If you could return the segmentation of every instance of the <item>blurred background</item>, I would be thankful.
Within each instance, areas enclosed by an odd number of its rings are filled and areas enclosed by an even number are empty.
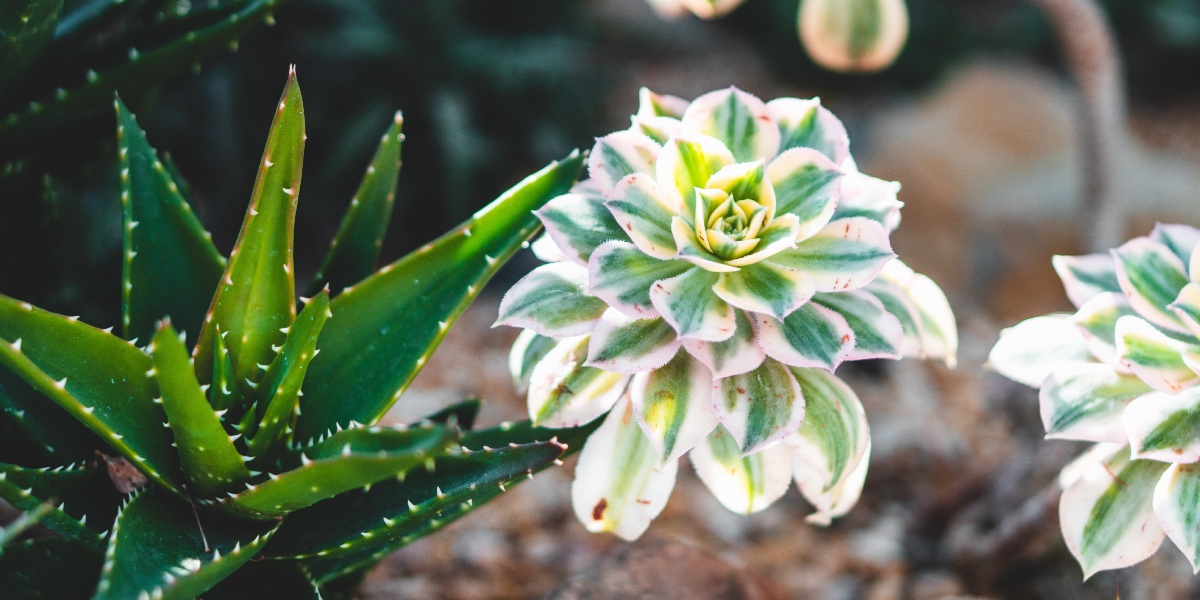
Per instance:
[[[1168,546],[1140,567],[1097,575],[1086,583],[1060,540],[1055,504],[1042,492],[1081,445],[1043,441],[1035,393],[988,372],[982,365],[999,329],[1032,315],[1071,309],[1048,260],[1052,254],[1081,254],[1092,214],[1081,210],[1085,169],[1078,92],[1065,68],[1053,29],[1034,5],[1016,0],[908,0],[911,26],[907,45],[892,68],[871,76],[834,74],[814,66],[796,38],[797,0],[750,0],[723,20],[660,19],[644,0],[289,0],[277,13],[275,27],[258,27],[236,50],[205,63],[202,72],[171,82],[136,109],[153,145],[172,156],[202,220],[224,253],[232,247],[288,64],[296,63],[304,92],[309,140],[296,236],[299,279],[314,272],[382,131],[398,108],[405,114],[404,166],[384,261],[391,261],[452,226],[533,170],[627,124],[641,86],[687,98],[732,84],[764,98],[817,96],[846,123],[862,171],[902,182],[903,223],[892,239],[900,257],[942,285],[958,315],[962,347],[958,370],[913,362],[846,365],[841,372],[863,398],[873,428],[874,454],[862,503],[827,530],[803,524],[807,508],[797,492],[752,518],[728,514],[685,468],[666,512],[636,545],[587,534],[569,513],[571,463],[514,489],[483,511],[391,556],[362,590],[368,598],[602,598],[610,579],[655,581],[664,597],[883,599],[970,598],[1200,598],[1185,559]],[[1200,0],[1106,0],[1101,3],[1117,36],[1129,106],[1129,140],[1117,149],[1116,195],[1128,213],[1122,237],[1145,234],[1155,222],[1200,223]],[[110,140],[32,182],[0,178],[0,291],[105,328],[119,320],[120,247],[115,154]],[[474,393],[486,397],[484,421],[521,418],[524,408],[508,380],[504,358],[515,331],[490,330],[500,293],[536,262],[527,252],[515,258],[455,329],[395,411],[400,420]],[[692,591],[701,572],[714,579],[701,596]]]

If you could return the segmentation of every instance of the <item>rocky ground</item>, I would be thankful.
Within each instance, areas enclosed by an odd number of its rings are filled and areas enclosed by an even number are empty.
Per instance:
[[[896,250],[911,266],[934,277],[946,290],[958,315],[962,347],[958,369],[912,361],[843,366],[839,371],[864,400],[875,446],[862,502],[849,515],[825,529],[804,523],[808,507],[794,490],[770,508],[749,518],[731,514],[718,504],[689,469],[683,467],[671,501],[643,539],[633,544],[585,532],[571,514],[568,497],[574,461],[517,486],[480,511],[390,556],[362,587],[364,599],[709,598],[872,600],[955,598],[1033,599],[1200,598],[1200,589],[1183,557],[1169,544],[1139,567],[1100,574],[1086,582],[1060,540],[1054,479],[1058,469],[1082,449],[1077,443],[1043,441],[1035,392],[988,372],[983,362],[1000,328],[1036,314],[1070,308],[1048,262],[1053,253],[1077,253],[1085,216],[1077,214],[1080,157],[1075,132],[1075,98],[1062,78],[1026,65],[983,63],[966,66],[926,95],[869,105],[825,102],[848,119],[865,172],[904,182],[904,223],[893,239]],[[471,307],[395,411],[395,419],[410,419],[473,393],[484,396],[483,424],[524,417],[523,401],[514,394],[504,363],[515,331],[489,329],[497,306],[498,288]],[[1198,120],[1181,112],[1134,114],[1135,140],[1126,150],[1120,185],[1130,200],[1129,236],[1144,234],[1156,219],[1196,224]],[[702,80],[671,63],[631,65],[630,80],[685,96],[731,83]],[[768,97],[805,93],[773,84],[758,69],[747,68],[734,83]],[[620,93],[613,105],[630,105],[633,93]]]

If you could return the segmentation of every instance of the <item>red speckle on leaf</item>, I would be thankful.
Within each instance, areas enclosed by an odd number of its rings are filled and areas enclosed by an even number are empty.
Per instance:
[[[608,504],[606,499],[602,498],[595,506],[592,512],[592,516],[593,520],[599,521],[603,520],[604,514]]]
[[[739,394],[746,394],[747,392],[746,388],[738,387],[737,390]]]
[[[640,499],[635,500],[639,504],[648,505],[652,504],[650,500]]]
[[[850,342],[851,338],[849,334],[846,334],[842,336],[841,341],[842,344],[846,344]]]

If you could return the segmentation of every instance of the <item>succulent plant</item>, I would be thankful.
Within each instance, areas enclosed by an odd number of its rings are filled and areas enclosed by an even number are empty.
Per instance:
[[[1196,568],[1200,568],[1200,531],[1196,527],[1200,474],[1194,466],[1200,458],[1200,439],[1196,427],[1200,415],[1200,309],[1200,230],[1185,225],[1157,225],[1149,236],[1133,239],[1108,253],[1054,257],[1054,267],[1077,311],[1073,314],[1053,314],[1034,317],[1003,331],[988,360],[1004,376],[1041,390],[1039,397],[1046,438],[1096,442],[1095,446],[1062,471],[1058,483],[1064,487],[1059,511],[1064,539],[1088,578],[1095,572],[1129,566],[1151,556],[1168,536]]]
[[[810,57],[818,64],[830,70],[846,72],[872,72],[882,70],[894,63],[904,46],[908,36],[909,22],[905,0],[801,0],[798,24],[799,37]]]
[[[662,509],[674,485],[678,459],[687,451],[701,479],[727,508],[744,514],[761,510],[783,495],[792,479],[817,510],[809,519],[823,524],[847,511],[857,501],[866,472],[870,442],[863,408],[852,390],[832,373],[843,361],[920,355],[954,361],[957,344],[955,321],[944,296],[935,283],[893,259],[888,233],[899,224],[898,185],[861,174],[850,156],[848,138],[839,120],[816,100],[781,98],[767,103],[732,87],[690,101],[644,90],[631,128],[598,138],[588,160],[589,178],[536,212],[548,231],[533,247],[546,262],[513,286],[501,303],[498,323],[526,328],[512,351],[511,368],[519,386],[528,386],[528,411],[535,424],[571,428],[609,414],[582,450],[572,494],[577,517],[592,531],[611,531],[626,539],[637,538]]]
[[[347,590],[386,552],[436,530],[558,459],[591,429],[550,432],[522,423],[469,432],[479,405],[474,399],[448,408],[411,427],[378,425],[463,309],[539,225],[530,211],[569,189],[584,163],[577,153],[530,176],[456,229],[373,273],[391,209],[402,140],[400,114],[386,132],[317,277],[315,294],[296,303],[292,240],[305,143],[304,106],[293,70],[277,107],[240,235],[228,259],[220,255],[126,106],[116,100],[125,250],[121,336],[0,295],[0,422],[13,434],[0,449],[0,497],[23,511],[54,498],[41,523],[61,537],[15,542],[0,559],[0,589],[17,597],[174,598],[243,596],[250,590],[266,590],[278,597],[328,597]]]

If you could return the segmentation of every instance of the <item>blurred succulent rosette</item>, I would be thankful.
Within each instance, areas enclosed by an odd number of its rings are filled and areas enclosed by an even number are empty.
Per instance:
[[[955,321],[941,289],[894,258],[888,235],[900,222],[899,185],[860,173],[850,155],[845,128],[817,99],[781,98],[768,102],[731,87],[689,101],[643,89],[631,127],[597,139],[588,160],[589,177],[536,212],[547,231],[532,247],[545,263],[515,284],[502,300],[498,323],[523,328],[509,361],[517,386],[528,389],[528,411],[536,424],[553,428],[579,426],[609,413],[581,451],[572,493],[576,515],[592,531],[611,531],[628,540],[639,536],[664,506],[675,483],[678,459],[687,452],[700,478],[727,508],[748,515],[781,498],[793,480],[816,510],[809,519],[822,524],[848,511],[859,497],[867,467],[871,438],[858,396],[833,373],[843,361],[920,356],[954,361],[957,344]]]

